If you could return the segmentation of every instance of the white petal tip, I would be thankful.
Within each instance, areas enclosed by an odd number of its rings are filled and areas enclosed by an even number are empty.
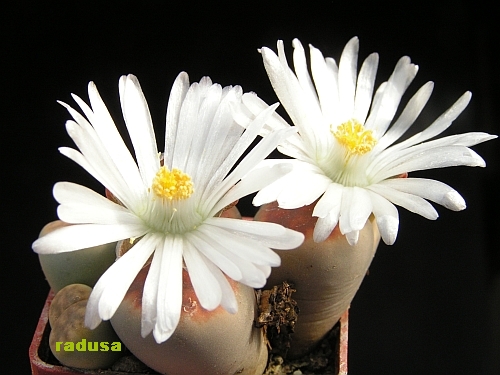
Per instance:
[[[263,273],[265,272],[257,272],[255,274],[251,275],[250,275],[246,278],[242,278],[239,282],[255,289],[261,289],[265,285],[267,281],[267,276]]]
[[[353,37],[348,41],[347,45],[358,43],[359,43],[359,38],[356,36]]]
[[[114,307],[107,305],[103,305],[105,306],[99,306],[99,313],[100,317],[104,320],[107,320],[111,319],[114,314],[116,310],[116,308],[112,308]]]
[[[204,298],[203,295],[201,299],[198,295],[198,297],[200,304],[202,308],[208,311],[213,311],[220,305],[221,297],[219,294],[218,298]]]
[[[359,231],[353,231],[345,234],[346,239],[348,243],[352,246],[356,245],[358,241],[359,237]]]
[[[157,324],[155,328],[153,331],[153,335],[155,340],[157,344],[160,344],[164,342],[170,338],[174,331],[175,330],[161,330],[157,327],[159,326]]]
[[[297,246],[295,247],[301,246],[305,239],[305,235],[303,233],[295,231],[296,234],[295,234],[297,238]]]
[[[328,229],[322,228],[322,230],[318,230],[318,224],[316,224],[313,234],[313,240],[315,243],[319,243],[324,241],[329,237],[332,232],[334,228]]]
[[[286,230],[283,236],[283,246],[277,247],[275,249],[284,250],[289,250],[294,249],[298,247],[303,243],[305,239],[305,235],[301,232],[285,228]],[[279,263],[277,265],[269,264],[272,267],[277,267],[281,265],[281,259],[277,253],[277,257],[273,259],[275,263]]]
[[[98,316],[94,314],[89,314],[87,309],[87,314],[86,312],[84,323],[85,327],[86,327],[92,330],[96,328],[97,328],[102,321],[99,316]]]
[[[443,202],[444,207],[454,211],[460,211],[465,209],[466,207],[466,203],[462,196],[457,192],[455,191],[451,191],[446,194],[445,195]]]
[[[144,338],[148,336],[153,330],[155,324],[156,323],[150,320],[143,320],[141,323],[141,337]]]
[[[224,308],[228,313],[232,314],[236,314],[238,311],[238,307],[236,303],[234,305],[226,306],[224,306]]]
[[[267,47],[262,47],[259,51],[261,55],[262,55],[265,60],[266,56],[270,54],[275,55],[275,54],[272,50]]]
[[[146,338],[152,331],[152,326],[150,329],[149,327],[147,328],[141,327],[141,336],[142,338]]]
[[[299,200],[301,199],[285,198],[285,199],[278,197],[277,201],[279,208],[286,209],[297,209],[302,207],[306,205]]]
[[[227,284],[225,285],[229,288],[223,290],[223,294],[221,300],[221,305],[224,309],[225,310],[231,314],[234,314],[238,312],[238,303],[234,294],[234,293],[233,289]]]
[[[252,201],[252,204],[256,207],[258,207],[264,204],[270,203],[274,200],[272,199],[263,199],[261,194],[260,196],[258,192],[257,194]]]
[[[32,250],[36,253],[41,254],[39,253],[43,253],[43,252],[40,247],[39,244],[39,240],[35,240],[32,244]]]
[[[320,243],[327,239],[329,237],[325,233],[319,234],[314,233],[313,236],[313,241],[316,243]]]
[[[397,237],[399,225],[399,221],[396,217],[390,216],[384,216],[377,218],[377,225],[379,229],[382,239],[386,245],[393,245],[395,242]]]
[[[302,48],[302,45],[299,39],[297,38],[295,38],[292,40],[292,44],[293,48]]]

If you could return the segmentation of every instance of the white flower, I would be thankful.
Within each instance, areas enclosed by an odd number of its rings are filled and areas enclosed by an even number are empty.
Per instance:
[[[419,178],[396,178],[407,176],[407,172],[460,165],[485,167],[485,161],[468,147],[497,137],[484,133],[466,133],[430,140],[447,129],[468,104],[471,94],[467,92],[425,130],[399,143],[395,143],[409,128],[423,109],[432,92],[433,82],[428,82],[412,97],[396,121],[393,120],[402,96],[419,69],[406,56],[400,59],[388,81],[381,84],[373,96],[378,57],[376,53],[369,55],[357,74],[358,38],[353,38],[346,45],[338,66],[332,58],[324,58],[319,50],[310,45],[310,77],[303,47],[297,39],[293,40],[294,51],[293,58],[295,73],[288,67],[282,41],[278,41],[278,55],[265,46],[261,49],[264,65],[276,94],[299,132],[287,139],[278,147],[279,151],[295,159],[265,161],[269,164],[290,163],[295,167],[292,172],[260,191],[253,201],[259,205],[276,200],[281,208],[292,209],[311,204],[319,198],[312,215],[318,217],[313,236],[316,242],[324,241],[337,225],[350,243],[354,244],[368,217],[373,212],[385,244],[393,244],[396,238],[399,224],[398,211],[394,205],[398,205],[431,220],[439,217],[429,200],[453,210],[465,209],[465,202],[458,192],[438,181]],[[255,94],[245,94],[243,98],[249,118],[266,106]],[[267,123],[272,128],[288,128],[288,124],[276,114]],[[239,121],[244,124],[245,118],[240,113]]]
[[[235,166],[237,161],[256,137],[264,123],[276,106],[269,107],[245,130],[233,120],[232,107],[241,101],[242,92],[239,86],[223,88],[206,77],[190,86],[187,74],[181,72],[174,83],[167,108],[164,157],[158,152],[152,123],[146,101],[136,78],[130,75],[121,77],[119,87],[123,115],[135,152],[136,162],[123,141],[94,84],[90,83],[88,89],[91,108],[78,97],[73,96],[87,118],[62,102],[75,121],[67,121],[66,128],[79,150],[63,147],[60,152],[79,164],[108,189],[122,204],[117,204],[83,186],[67,182],[59,182],[54,187],[54,196],[59,203],[58,215],[61,220],[75,224],[50,233],[34,242],[33,249],[38,253],[60,253],[125,239],[140,239],[104,273],[95,286],[87,304],[86,325],[92,328],[113,316],[133,280],[146,262],[153,255],[142,298],[142,336],[152,332],[158,344],[168,339],[179,322],[182,299],[182,268],[186,267],[202,308],[212,310],[221,305],[232,314],[237,311],[235,296],[224,275],[257,289],[264,285],[272,267],[281,265],[279,256],[270,249],[292,249],[302,244],[303,235],[275,224],[218,217],[218,212],[245,195],[252,193],[285,174],[288,170],[279,166],[252,169],[294,130],[278,131],[268,135]]]

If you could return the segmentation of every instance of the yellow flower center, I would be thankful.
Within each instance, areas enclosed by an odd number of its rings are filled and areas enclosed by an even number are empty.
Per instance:
[[[153,178],[152,188],[153,192],[160,198],[171,200],[177,200],[186,199],[190,197],[194,191],[193,188],[193,184],[189,175],[175,168],[171,171],[165,166],[161,166],[154,179]]]
[[[370,130],[366,130],[362,124],[355,120],[352,119],[340,125],[334,130],[332,125],[331,132],[336,138],[345,148],[349,154],[363,155],[372,150],[377,141],[373,136],[373,132]]]

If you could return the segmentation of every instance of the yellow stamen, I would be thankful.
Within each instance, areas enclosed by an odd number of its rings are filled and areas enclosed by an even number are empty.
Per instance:
[[[370,130],[366,130],[362,124],[355,120],[351,119],[337,127],[336,130],[331,129],[332,134],[336,137],[340,144],[342,144],[350,154],[362,155],[372,150],[377,141],[373,136],[373,132]]]
[[[153,178],[152,188],[153,192],[160,198],[171,200],[179,200],[188,198],[194,193],[193,184],[190,176],[180,170],[175,168],[171,171],[165,166],[161,166],[154,179]]]

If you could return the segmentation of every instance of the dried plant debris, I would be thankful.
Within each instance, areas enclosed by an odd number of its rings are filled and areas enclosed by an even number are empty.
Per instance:
[[[291,284],[283,281],[282,285],[276,286],[268,290],[261,290],[257,291],[257,301],[259,308],[258,316],[255,322],[257,328],[263,328],[266,338],[270,353],[281,354],[284,358],[290,346],[291,336],[293,334],[299,311],[296,301],[291,297],[292,293],[296,291]]]
[[[300,358],[291,360],[287,359],[286,355],[293,339],[294,328],[299,314],[299,307],[291,294],[296,291],[291,283],[285,282],[270,289],[257,291],[258,316],[254,323],[257,328],[263,328],[269,349],[269,356],[268,365],[263,375],[338,374],[338,364],[335,360],[338,356],[338,341],[341,327],[337,324],[323,340],[314,351]]]

